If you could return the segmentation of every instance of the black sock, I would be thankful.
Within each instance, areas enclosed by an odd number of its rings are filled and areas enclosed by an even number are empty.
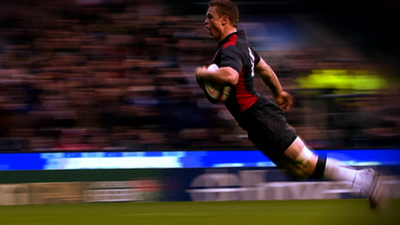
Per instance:
[[[319,155],[318,158],[314,172],[309,178],[312,179],[321,179],[323,176],[325,171],[326,163],[326,155]]]

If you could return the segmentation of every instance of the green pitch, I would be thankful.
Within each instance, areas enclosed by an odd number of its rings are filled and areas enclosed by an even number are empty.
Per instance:
[[[381,225],[392,224],[400,225],[400,200],[392,201],[391,206],[386,212],[374,211],[369,208],[367,200],[363,199],[350,199],[348,200],[307,200],[285,201],[246,201],[224,202],[169,202],[137,203],[107,203],[83,204],[46,205],[0,206],[0,225],[73,225],[132,224],[137,225],[141,224],[148,225],[195,225],[199,224],[210,225],[255,225],[259,224],[284,225],[315,225],[319,224],[328,225],[364,225],[377,224]]]

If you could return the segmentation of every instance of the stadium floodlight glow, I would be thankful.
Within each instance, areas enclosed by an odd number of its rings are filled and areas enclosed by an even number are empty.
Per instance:
[[[375,72],[371,71],[363,70],[312,70],[312,73],[305,77],[301,77],[295,80],[299,88],[314,89],[328,89],[347,90],[351,90],[354,92],[366,92],[375,93],[376,91],[388,88],[387,80]]]

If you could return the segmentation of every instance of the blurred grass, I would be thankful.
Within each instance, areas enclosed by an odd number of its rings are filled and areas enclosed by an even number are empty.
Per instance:
[[[376,224],[383,225],[400,224],[400,200],[392,201],[391,208],[387,211],[371,210],[366,199],[342,199],[340,200],[307,200],[285,201],[246,201],[224,202],[160,202],[138,203],[114,203],[43,205],[0,206],[0,225],[53,225],[126,224],[167,225],[188,224],[192,225],[201,224],[213,225],[258,224],[300,225],[304,224],[345,225],[349,224],[356,225],[365,225]]]

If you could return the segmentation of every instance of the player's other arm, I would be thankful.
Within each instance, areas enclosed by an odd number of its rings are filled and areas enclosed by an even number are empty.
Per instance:
[[[239,78],[239,74],[236,70],[231,67],[221,67],[216,70],[212,71],[208,71],[206,66],[201,66],[203,67],[197,67],[195,71],[196,76],[196,80],[204,79],[209,80],[216,83],[224,85],[236,85],[238,82]]]
[[[291,107],[293,104],[293,98],[290,94],[283,90],[278,78],[270,66],[261,58],[259,62],[256,66],[255,68],[255,72],[260,76],[264,83],[268,86],[275,98],[276,102],[283,111],[288,111]]]

